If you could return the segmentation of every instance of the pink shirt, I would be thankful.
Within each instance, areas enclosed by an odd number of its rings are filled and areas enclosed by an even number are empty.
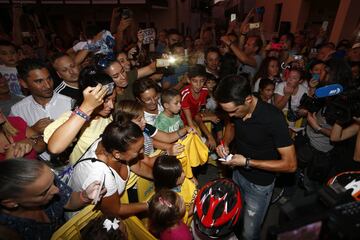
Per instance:
[[[175,227],[171,228],[164,231],[160,234],[160,240],[172,240],[176,239],[187,240],[192,240],[193,238],[191,233],[187,225],[185,225],[182,221]]]
[[[18,130],[18,133],[14,136],[12,138],[15,143],[23,140],[26,139],[26,128],[28,127],[26,123],[22,118],[14,116],[11,116],[7,117],[8,120],[11,125]],[[31,159],[35,159],[37,158],[37,154],[35,150],[33,148],[29,153],[24,156],[24,158]],[[4,153],[0,153],[0,160],[4,160],[5,159],[5,155]]]

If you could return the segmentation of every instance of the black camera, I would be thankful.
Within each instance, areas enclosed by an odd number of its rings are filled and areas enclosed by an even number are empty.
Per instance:
[[[121,16],[123,19],[127,19],[132,17],[133,13],[132,12],[129,8],[123,8],[121,11]]]
[[[317,112],[324,106],[325,100],[323,99],[314,98],[309,96],[305,93],[302,97],[300,101],[300,108],[303,108],[307,110],[307,111],[311,113],[315,113]]]
[[[287,115],[287,117],[286,115],[288,121],[291,122],[295,122],[301,118],[297,113],[297,112],[291,109],[289,111],[288,109]]]
[[[325,117],[328,123],[331,124],[337,122],[340,124],[346,124],[351,122],[353,117],[360,117],[360,90],[356,89],[351,89],[339,95],[328,104],[325,113]]]

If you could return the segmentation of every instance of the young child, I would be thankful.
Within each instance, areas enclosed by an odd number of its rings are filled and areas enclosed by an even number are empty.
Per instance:
[[[194,198],[196,197],[197,191],[196,186],[194,182],[185,177],[185,172],[184,174],[183,168],[180,162],[176,157],[163,155],[156,159],[153,168],[153,175],[154,179],[155,191],[158,191],[162,189],[169,189],[173,191],[178,193],[183,199],[186,207],[187,217],[192,216]]]
[[[208,91],[206,87],[204,87],[207,77],[207,75],[204,66],[197,64],[189,68],[188,76],[190,80],[190,84],[182,90],[181,94],[182,96],[181,104],[182,110],[181,117],[185,125],[187,125],[192,128],[196,129],[197,125],[207,138],[207,144],[210,149],[214,149],[216,146],[216,142],[210,131],[208,130],[199,114],[201,109],[205,107],[208,94]]]
[[[162,93],[161,102],[163,106],[164,110],[164,111],[159,114],[155,121],[155,127],[165,132],[173,132],[177,131],[182,128],[183,128],[184,124],[181,118],[179,113],[181,109],[181,96],[179,92],[177,90],[173,89],[167,89],[169,90],[164,90]]]
[[[82,239],[93,240],[123,240],[127,239],[127,235],[125,226],[120,219],[118,219],[114,217],[107,217],[104,215],[101,216],[91,220],[81,231],[81,235]]]
[[[257,73],[254,78],[255,83],[254,81],[253,91],[258,93],[259,89],[259,84],[261,79],[266,78],[270,79],[272,81],[276,84],[281,82],[280,73],[280,64],[278,58],[274,57],[268,57],[263,60],[263,61]]]
[[[271,104],[273,104],[274,100],[273,98],[274,96],[275,83],[271,80],[267,78],[264,78],[260,80],[259,87],[259,95],[262,100]]]
[[[160,240],[178,239],[187,240],[192,240],[193,238],[191,233],[188,227],[181,221],[185,213],[185,207],[183,199],[176,193],[168,189],[162,189],[156,193],[152,199],[149,204],[149,210],[150,230],[155,233],[159,235]]]
[[[208,94],[208,90],[204,86],[206,79],[206,72],[204,66],[197,64],[189,68],[188,76],[190,81],[189,85],[184,88],[181,92],[182,99],[181,102],[181,106],[183,110],[181,117],[184,123],[185,124],[191,127],[195,127],[195,117],[197,113],[201,111],[201,107],[205,106]]]
[[[148,156],[154,152],[154,147],[163,150],[167,151],[168,154],[173,155],[177,155],[183,151],[184,147],[179,144],[172,144],[175,142],[181,137],[187,134],[188,130],[187,128],[182,128],[172,133],[168,133],[164,132],[149,124],[145,123],[144,112],[144,108],[139,102],[131,100],[124,100],[119,102],[118,108],[114,114],[114,121],[132,121],[138,125],[144,132],[144,154]]]
[[[5,40],[0,40],[0,72],[2,76],[4,76],[7,81],[10,91],[11,94],[14,95],[23,96],[23,95],[19,82],[18,77],[18,73],[16,68],[18,61],[18,55],[16,51],[16,46],[10,42],[9,42]]]

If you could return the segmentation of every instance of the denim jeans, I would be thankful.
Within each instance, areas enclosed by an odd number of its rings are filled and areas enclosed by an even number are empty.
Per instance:
[[[237,183],[240,188],[244,205],[243,208],[243,224],[242,235],[243,239],[250,240],[260,239],[261,227],[263,221],[269,206],[274,186],[274,181],[272,184],[265,186],[257,185],[250,182],[241,175],[236,169],[233,173],[233,180]]]

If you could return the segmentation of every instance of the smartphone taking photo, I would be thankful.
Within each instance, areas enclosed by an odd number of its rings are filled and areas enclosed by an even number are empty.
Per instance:
[[[230,22],[232,22],[236,20],[236,14],[234,13],[233,12],[230,16]]]
[[[249,26],[250,29],[255,29],[260,27],[260,22],[255,22],[257,23],[250,23]]]

